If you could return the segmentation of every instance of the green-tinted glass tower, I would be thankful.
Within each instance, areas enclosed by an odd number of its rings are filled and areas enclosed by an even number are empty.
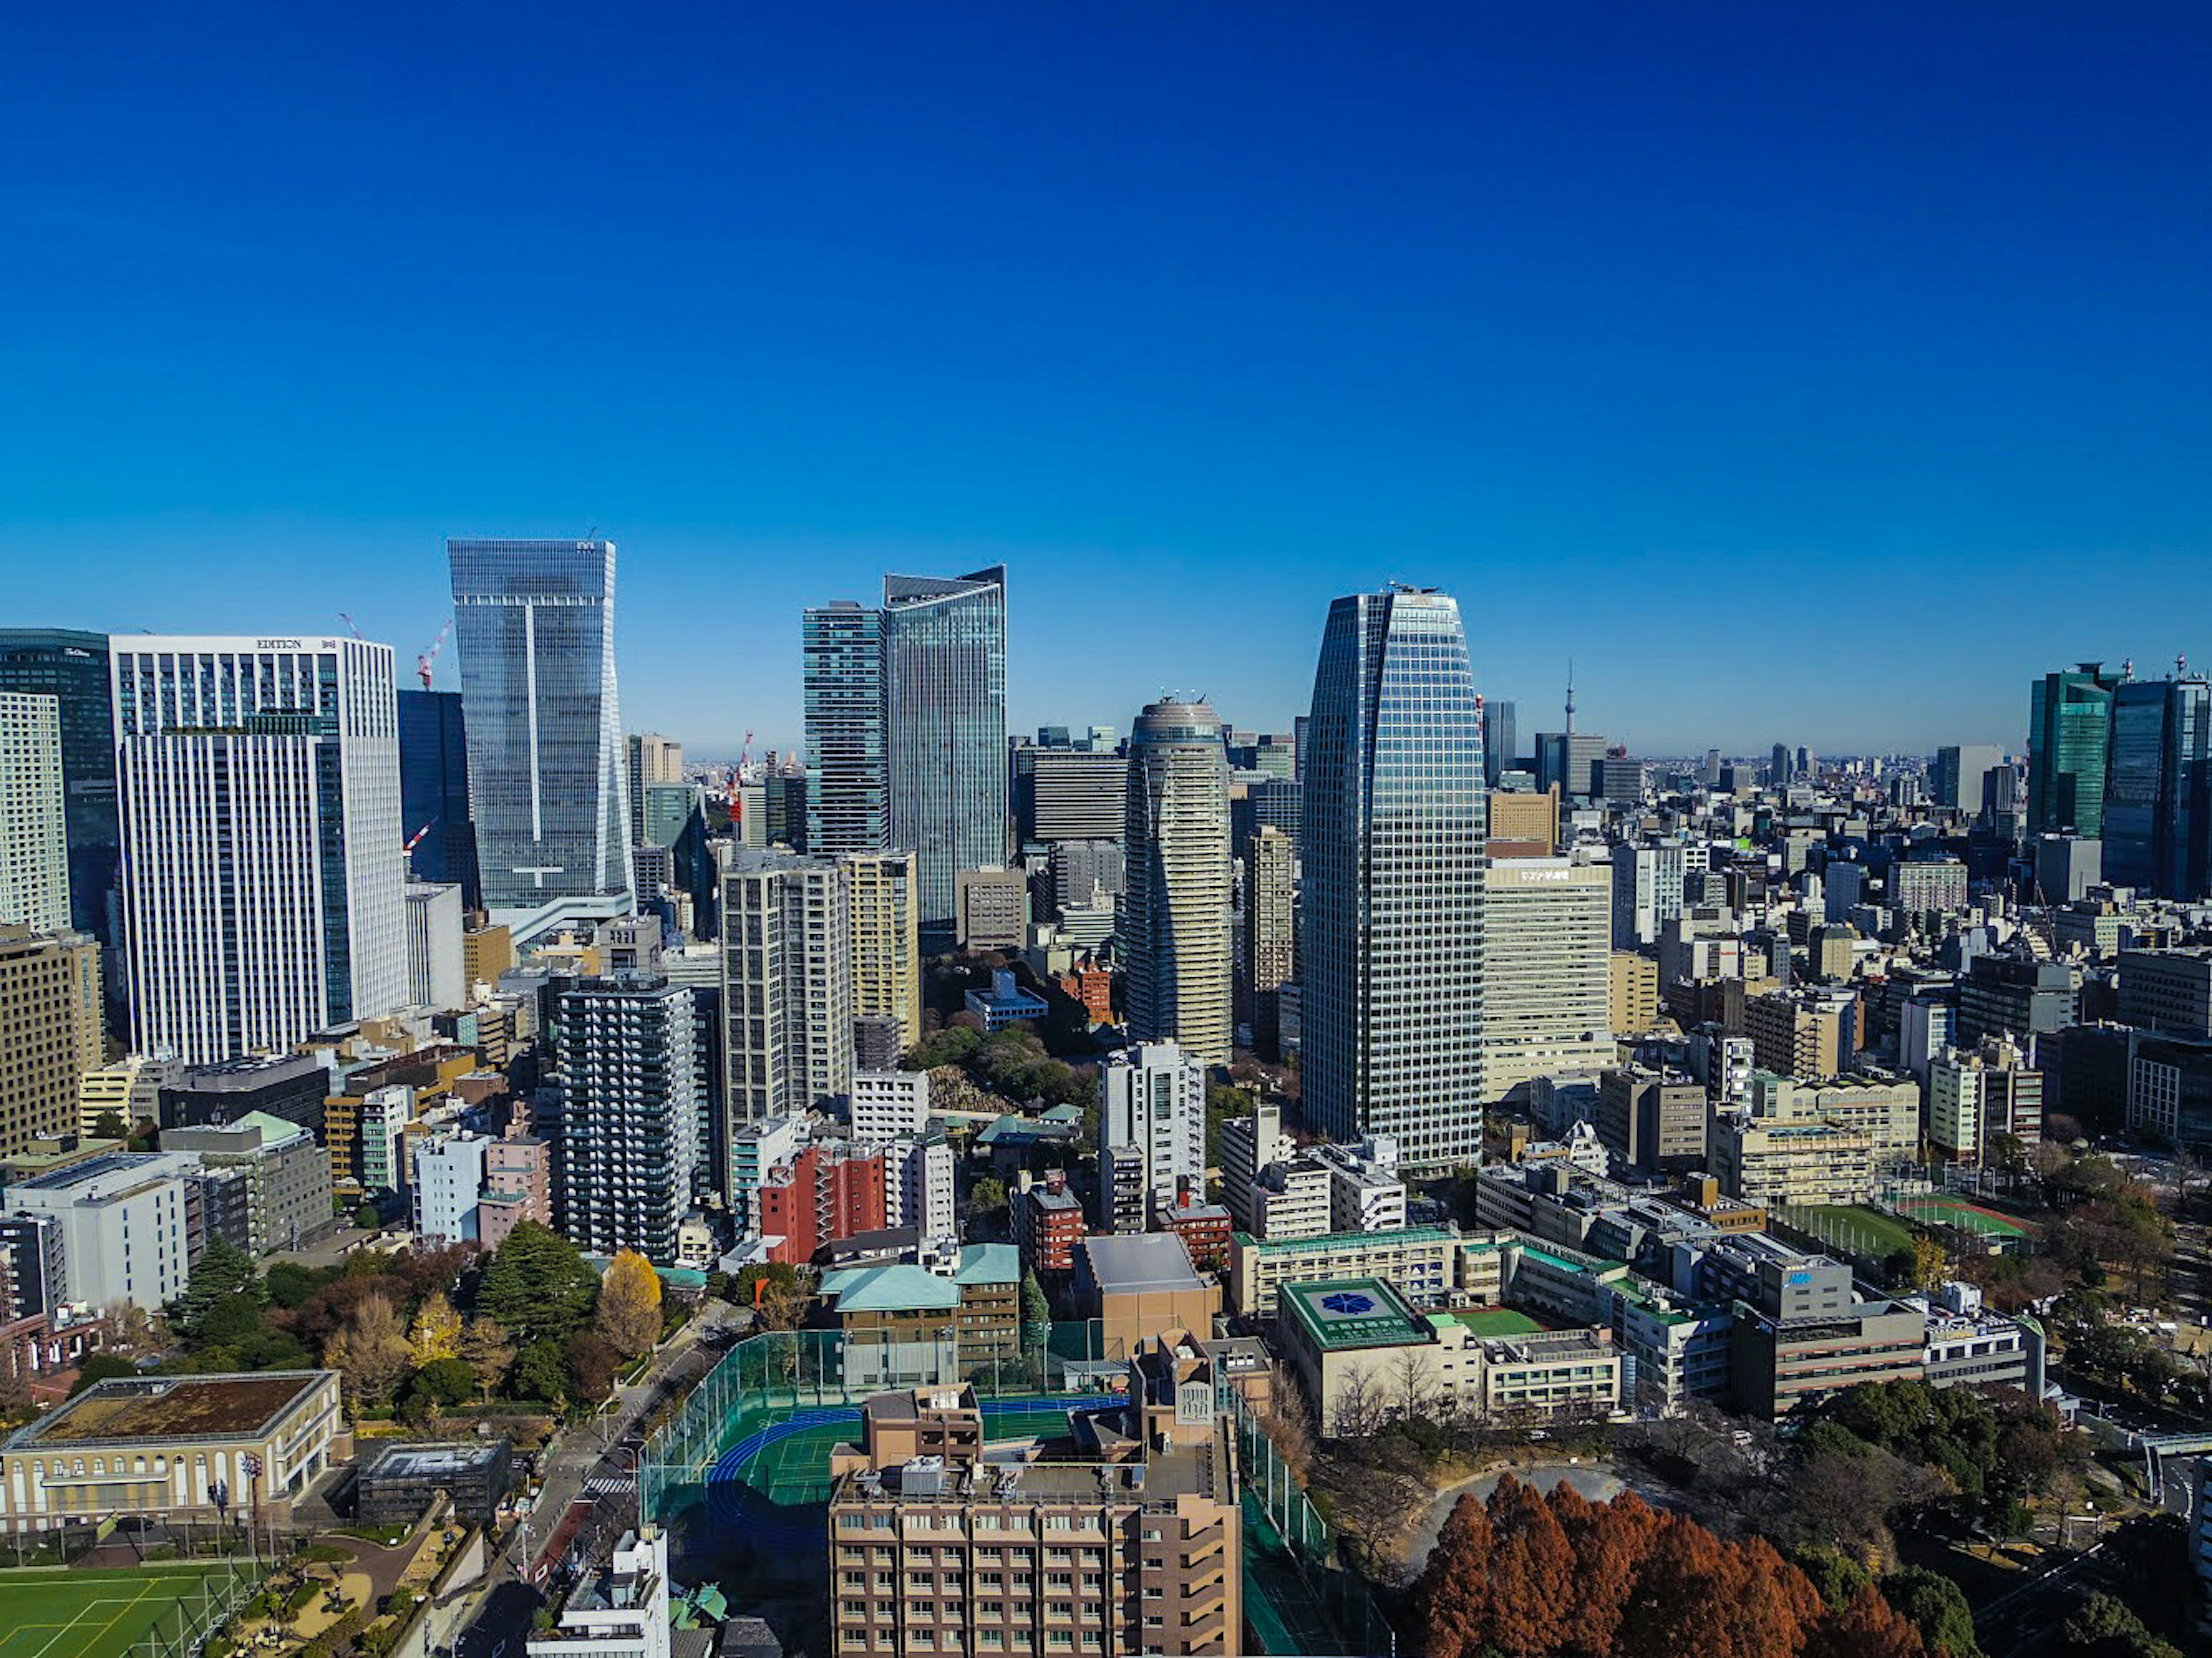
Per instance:
[[[2050,673],[2033,684],[2031,710],[2028,827],[2029,834],[2073,834],[2086,839],[2101,838],[2113,695],[2125,676],[2105,673],[2100,663],[2087,662],[2073,670]]]

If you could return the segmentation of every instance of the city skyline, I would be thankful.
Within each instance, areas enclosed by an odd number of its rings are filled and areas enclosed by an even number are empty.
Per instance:
[[[64,12],[29,19],[19,49],[44,67],[9,110],[41,164],[17,182],[23,246],[0,283],[36,329],[9,359],[18,396],[0,423],[0,544],[23,623],[194,634],[231,626],[216,568],[282,573],[280,626],[319,635],[343,612],[407,660],[443,623],[438,550],[447,536],[609,534],[625,547],[625,711],[703,754],[799,736],[798,611],[872,591],[880,572],[1011,567],[1012,725],[1130,719],[1166,688],[1200,689],[1237,725],[1286,726],[1331,598],[1401,579],[1459,594],[1487,694],[1545,730],[1573,653],[1587,725],[1648,752],[1794,745],[1928,753],[1942,742],[2024,743],[2023,682],[2075,659],[2212,659],[2212,641],[2119,623],[2185,592],[2208,551],[2206,337],[2195,313],[2212,230],[2186,212],[2212,114],[2196,96],[2201,12],[2126,31],[2086,16],[1987,21],[1893,9],[1875,18],[1482,15],[1133,18],[1115,31],[981,6],[947,17],[879,9],[859,28],[801,14],[608,33],[556,11],[527,34],[456,17],[404,62],[336,18],[198,30],[153,17],[126,54]],[[1936,650],[1913,626],[1858,626],[1845,653],[1806,648],[1829,617],[1875,617],[1955,590],[1974,607]],[[547,124],[528,88],[583,84],[603,118]],[[2104,616],[2053,600],[2094,571]]]

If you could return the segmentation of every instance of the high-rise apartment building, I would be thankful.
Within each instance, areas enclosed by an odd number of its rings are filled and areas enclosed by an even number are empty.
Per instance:
[[[1486,786],[1496,789],[1500,773],[1513,769],[1516,763],[1516,704],[1510,701],[1493,701],[1484,703],[1483,729]]]
[[[629,776],[621,732],[614,647],[616,545],[605,540],[453,539],[448,545],[466,732],[471,802],[485,906],[523,942],[563,920],[604,918],[629,912],[633,902]]]
[[[1197,1055],[1171,1042],[1139,1043],[1109,1054],[1099,1069],[1099,1137],[1102,1171],[1112,1166],[1116,1151],[1133,1150],[1143,1199],[1136,1206],[1139,1230],[1156,1206],[1176,1204],[1182,1188],[1203,1197],[1206,1156],[1206,1063]]]
[[[1617,950],[1633,950],[1656,944],[1662,923],[1681,914],[1692,877],[1700,886],[1709,871],[1710,850],[1705,843],[1673,841],[1643,846],[1617,845],[1612,848],[1613,902],[1612,910],[1613,944]]]
[[[1263,825],[1243,844],[1244,887],[1242,1017],[1250,1029],[1253,1046],[1264,1058],[1279,1058],[1282,1034],[1280,1002],[1283,988],[1297,976],[1297,851],[1294,838],[1271,826]]]
[[[112,665],[133,1048],[204,1065],[255,1052],[283,1052],[314,1029],[393,1011],[407,1002],[404,860],[392,648],[359,640],[137,635],[113,641]]]
[[[1165,700],[1148,706],[1137,719],[1129,746],[1125,886],[1119,929],[1127,974],[1127,1011],[1131,1036],[1139,1042],[1175,1042],[1207,1064],[1227,1064],[1232,1048],[1231,902],[1226,762],[1220,720],[1206,703]]]
[[[880,851],[890,844],[889,783],[883,613],[848,600],[806,608],[802,616],[803,685],[807,769],[807,847],[817,855]]]
[[[630,841],[633,846],[649,843],[645,813],[647,790],[652,786],[684,782],[684,753],[681,743],[659,733],[631,733],[625,743]]]
[[[836,859],[849,895],[853,1017],[857,1020],[882,1018],[895,1021],[900,1053],[914,1048],[921,1038],[921,975],[914,857],[905,853],[849,853]]]
[[[678,1264],[678,1230],[690,1210],[702,1148],[693,998],[689,988],[640,973],[590,979],[549,990],[544,1037],[560,1132],[553,1137],[555,1210],[562,1235],[587,1252],[604,1254],[632,1248],[659,1266]]]
[[[0,691],[0,923],[21,923],[44,933],[69,929],[71,909],[60,706],[52,695]]]
[[[1970,1053],[1948,1048],[1930,1060],[1928,1080],[1928,1139],[1943,1159],[1971,1166],[2003,1165],[2008,1154],[2021,1161],[2041,1137],[2045,1081],[2040,1071],[2029,1067],[2025,1049],[2006,1040],[1991,1038]]]
[[[1010,826],[1006,713],[1006,607],[1005,568],[997,567],[955,579],[885,576],[882,620],[890,846],[915,853],[921,930],[926,946],[949,946],[955,926],[955,875],[958,870],[1005,863],[1009,851]]]
[[[2107,881],[2169,897],[2195,901],[2212,890],[2212,684],[2201,677],[2123,683],[2112,692],[2111,727],[2104,798],[2102,872]]]
[[[1540,1075],[1606,1065],[1613,1055],[1609,1012],[1611,870],[1604,864],[1569,857],[1516,857],[1492,859],[1487,873],[1485,896],[1482,978],[1485,1085],[1492,1101],[1504,1099]]]
[[[466,728],[460,692],[398,689],[397,695],[402,823],[407,838],[415,842],[410,872],[421,880],[459,885],[465,910],[481,909],[483,899],[477,868],[474,827],[470,814]]]
[[[99,946],[86,934],[41,932],[0,920],[0,1157],[12,1156],[33,1140],[57,1139],[79,1132],[81,1082],[103,1060]]]
[[[838,861],[775,851],[736,853],[723,871],[721,887],[726,1144],[746,1124],[815,1110],[838,1111],[846,1106],[854,1067],[853,910],[847,871]]]
[[[1338,598],[1331,607],[1318,659],[1304,759],[1301,1006],[1304,1108],[1316,1124],[1339,1140],[1391,1134],[1408,1164],[1432,1168],[1479,1157],[1484,1105],[1482,971],[1486,800],[1478,699],[1456,601],[1435,592],[1395,587]]]
[[[2106,673],[2100,663],[2086,662],[2075,670],[2049,673],[2032,687],[2027,827],[2030,835],[2069,833],[2091,840],[2101,837],[2113,694],[2123,682],[2121,677]]]
[[[70,913],[67,924],[112,944],[118,936],[110,923],[110,902],[116,888],[120,852],[108,635],[70,629],[0,629],[0,693],[49,696],[56,700],[59,720]]]

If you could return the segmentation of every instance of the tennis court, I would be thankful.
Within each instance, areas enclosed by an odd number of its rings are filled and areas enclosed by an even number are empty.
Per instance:
[[[1933,1194],[1898,1199],[1898,1212],[1924,1224],[1954,1226],[1983,1236],[2019,1238],[2029,1236],[2033,1229],[2001,1213],[1958,1198]]]
[[[94,1571],[64,1570],[0,1572],[0,1658],[122,1658],[158,1628],[164,1654],[176,1639],[181,1624],[205,1626],[210,1577],[221,1583],[229,1577],[228,1567],[183,1566]]]

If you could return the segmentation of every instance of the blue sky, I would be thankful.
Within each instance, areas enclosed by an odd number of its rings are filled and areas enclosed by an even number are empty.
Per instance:
[[[0,301],[0,547],[9,619],[130,629],[319,629],[343,610],[411,656],[443,622],[447,533],[611,534],[619,540],[624,713],[709,753],[798,736],[797,609],[873,592],[880,571],[1012,567],[1012,721],[1118,724],[1165,687],[1205,689],[1235,723],[1280,727],[1304,703],[1328,598],[1395,577],[1460,594],[1486,692],[1518,701],[1523,732],[1553,724],[1571,651],[1584,725],[1650,752],[1805,741],[1830,750],[2024,741],[2027,679],[2074,657],[2212,659],[2203,579],[2212,547],[2210,12],[2203,7],[1444,5],[36,8],[10,15]]]

